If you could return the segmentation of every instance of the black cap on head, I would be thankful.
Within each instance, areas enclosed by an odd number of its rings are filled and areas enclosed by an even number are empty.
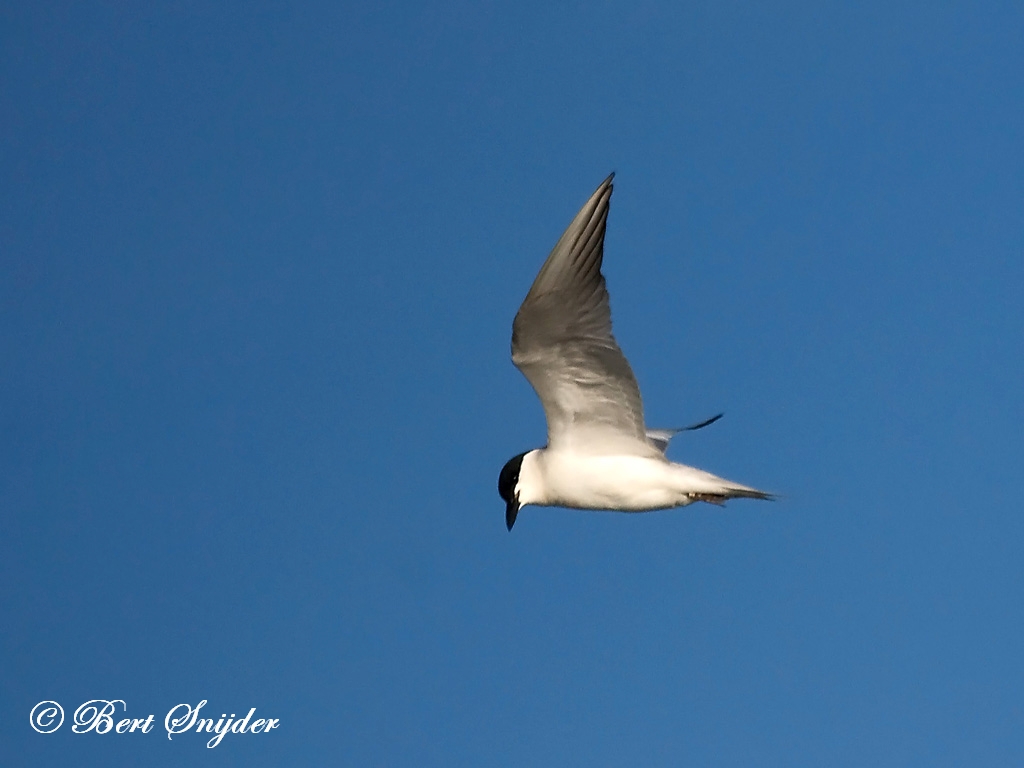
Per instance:
[[[498,481],[498,488],[499,494],[506,503],[506,525],[510,532],[516,520],[520,505],[515,489],[518,482],[522,462],[526,451],[510,459],[501,470]]]

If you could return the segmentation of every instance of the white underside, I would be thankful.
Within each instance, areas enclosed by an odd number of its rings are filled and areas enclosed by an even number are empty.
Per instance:
[[[682,506],[692,503],[701,494],[729,496],[730,492],[756,490],[695,468],[670,462],[662,458],[622,455],[587,455],[547,449],[538,449],[527,454],[522,463],[517,489],[520,505],[558,506],[583,509],[627,511],[647,511]]]

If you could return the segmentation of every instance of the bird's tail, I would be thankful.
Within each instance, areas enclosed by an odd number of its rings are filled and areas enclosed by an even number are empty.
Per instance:
[[[689,494],[690,498],[694,501],[701,501],[721,506],[729,499],[734,498],[748,498],[772,501],[776,500],[776,496],[772,494],[755,489],[743,486],[729,487],[717,492],[693,492]]]
[[[705,471],[683,465],[676,465],[681,484],[683,490],[691,501],[702,501],[722,506],[727,500],[734,498],[748,498],[764,500],[775,500],[776,497],[772,494],[719,477]]]

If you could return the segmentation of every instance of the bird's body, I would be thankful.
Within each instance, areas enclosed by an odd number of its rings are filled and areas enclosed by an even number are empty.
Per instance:
[[[609,298],[601,271],[604,237],[612,186],[610,175],[575,217],[543,265],[513,322],[512,359],[540,396],[548,424],[548,445],[519,455],[507,462],[499,477],[499,493],[506,502],[506,522],[510,531],[521,506],[530,505],[639,512],[682,506],[701,500],[718,504],[735,497],[770,499],[769,494],[666,459],[664,452],[675,430],[649,430],[645,427],[640,391],[628,362],[612,336]],[[686,429],[703,427],[713,419]]]
[[[761,492],[723,479],[698,469],[669,461],[662,456],[608,455],[590,455],[542,448],[526,453],[520,473],[519,505],[560,506],[569,508],[639,512],[685,506],[695,501],[721,499],[743,495],[762,496]]]

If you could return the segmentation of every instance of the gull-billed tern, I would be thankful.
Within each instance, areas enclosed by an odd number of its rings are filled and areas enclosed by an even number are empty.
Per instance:
[[[543,264],[514,320],[511,346],[513,363],[524,374],[541,400],[548,426],[548,445],[512,457],[501,470],[497,488],[506,505],[506,526],[511,531],[521,507],[531,505],[634,512],[680,507],[699,501],[721,504],[731,498],[772,499],[767,493],[667,459],[664,453],[672,436],[680,430],[648,430],[645,425],[640,390],[630,366],[612,335],[609,296],[601,270],[605,234],[614,173],[601,184],[568,226]],[[707,425],[712,419],[689,429]]]

